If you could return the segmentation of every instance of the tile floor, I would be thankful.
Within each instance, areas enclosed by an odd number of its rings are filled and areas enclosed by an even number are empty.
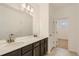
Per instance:
[[[78,56],[78,54],[74,52],[68,51],[67,49],[59,48],[54,48],[51,53],[46,56]]]

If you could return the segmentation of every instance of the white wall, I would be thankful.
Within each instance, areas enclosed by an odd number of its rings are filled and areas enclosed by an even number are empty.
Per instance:
[[[79,33],[79,25],[78,27],[79,23],[79,4],[53,4],[53,6],[55,10],[55,17],[56,19],[65,17],[69,19],[69,30],[67,34],[68,34],[68,38],[69,40],[68,44],[69,46],[69,50],[78,52],[79,54],[79,35],[78,37]],[[63,33],[63,35],[64,35],[64,34]]]
[[[40,36],[47,37],[48,37],[49,33],[48,35],[49,27],[49,9],[48,4],[46,4],[42,3],[44,4],[40,4]]]
[[[39,4],[31,3],[31,5],[34,9],[33,18],[33,34],[37,34],[39,37],[40,33],[40,9],[38,8],[40,8]]]
[[[49,14],[49,11],[48,4],[43,4],[45,3],[41,4],[43,3],[39,4],[41,3],[36,4],[34,3],[32,4],[30,5],[32,5],[34,9],[33,20],[33,33],[43,37],[48,37],[48,29],[49,31],[48,27],[49,17],[48,18]]]
[[[23,3],[3,3],[3,4],[13,8],[17,10],[20,10],[22,8],[21,4]]]

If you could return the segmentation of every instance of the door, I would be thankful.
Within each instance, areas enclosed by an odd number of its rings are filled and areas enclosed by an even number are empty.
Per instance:
[[[57,39],[56,34],[57,33],[56,30],[56,21],[53,17],[53,19],[51,18],[49,22],[49,38],[48,43],[51,43],[49,44],[48,45],[49,50],[48,48],[49,54],[51,52],[54,47],[56,47],[56,43]]]
[[[62,48],[64,48],[68,49],[68,42],[69,30],[69,19],[64,17],[64,18],[57,19],[57,35],[56,33],[57,37],[57,47]]]

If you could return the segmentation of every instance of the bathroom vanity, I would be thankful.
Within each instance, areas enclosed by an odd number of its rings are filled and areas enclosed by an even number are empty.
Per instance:
[[[11,43],[5,46],[4,47],[1,51],[0,49],[1,52],[0,53],[1,56],[42,56],[46,55],[46,54],[48,50],[48,38],[47,37],[45,38],[34,38],[30,37],[28,41],[27,39],[29,38],[24,39],[26,38],[23,39],[20,38],[21,39],[16,39],[17,42],[15,43]],[[23,42],[22,41],[23,40],[23,41],[26,40],[26,42]],[[31,40],[30,41],[30,39],[31,39]],[[21,41],[20,41],[20,40],[21,40]]]

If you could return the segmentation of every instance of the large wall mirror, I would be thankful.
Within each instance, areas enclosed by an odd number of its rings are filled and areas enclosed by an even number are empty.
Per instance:
[[[30,15],[24,12],[22,12],[13,8],[12,8],[9,6],[10,4],[9,5],[5,4],[0,4],[0,39],[6,39],[10,36],[8,35],[11,34],[11,33],[15,35],[17,37],[26,36],[34,34],[33,33],[33,29],[32,31],[33,27],[33,17]],[[15,6],[15,8],[17,4],[18,5],[17,3]],[[11,5],[12,5],[12,4],[11,3]]]

